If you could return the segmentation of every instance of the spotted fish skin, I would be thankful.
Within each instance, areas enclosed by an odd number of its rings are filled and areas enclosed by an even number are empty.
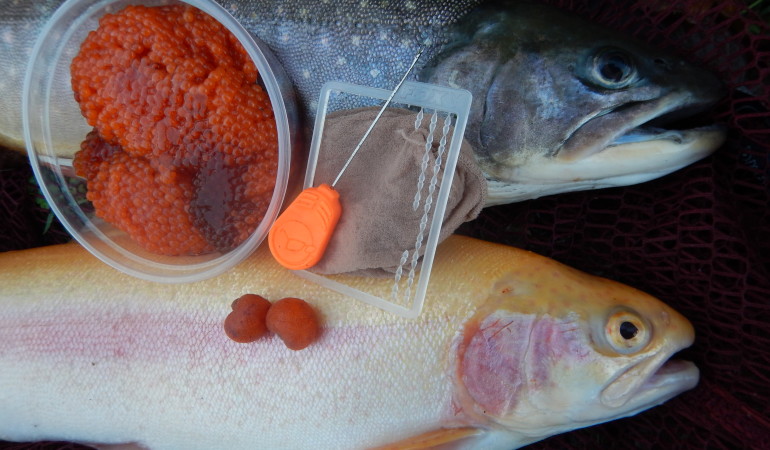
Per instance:
[[[425,50],[410,78],[470,90],[474,98],[465,134],[488,181],[487,205],[507,203],[570,191],[630,185],[663,176],[709,155],[725,141],[725,130],[707,127],[685,130],[662,130],[665,118],[683,111],[693,113],[709,107],[722,96],[716,77],[675,58],[537,3],[496,0],[421,0],[263,1],[228,0],[221,5],[272,51],[290,80],[300,108],[306,147],[322,84],[334,80],[392,90],[420,48]],[[0,82],[0,145],[23,148],[20,111],[23,70],[39,31],[61,0],[31,4],[5,0],[6,6],[0,13],[0,64],[12,68]],[[74,102],[68,110],[67,130],[52,130],[57,151],[76,152],[83,134],[70,125],[79,123],[87,130]],[[52,106],[53,110],[71,100],[63,96]],[[625,77],[621,80],[596,80],[604,75]],[[365,106],[356,102],[342,107]]]
[[[336,80],[383,88],[392,88],[400,78],[419,49],[424,47],[424,53],[410,78],[414,79],[422,67],[447,43],[449,27],[479,4],[479,0],[399,0],[384,2],[363,0],[285,1],[275,0],[257,1],[230,0],[220,2],[246,29],[266,44],[280,62],[296,92],[299,105],[306,119],[313,119],[321,86],[327,81]],[[38,2],[26,2],[15,0],[0,0],[0,65],[7,70],[0,83],[0,143],[12,148],[23,148],[21,113],[21,100],[24,72],[35,41],[46,22],[64,0],[45,0]]]
[[[311,114],[315,111],[321,86],[328,80],[339,80],[391,90],[404,73],[420,47],[425,50],[409,78],[415,79],[421,70],[449,40],[450,27],[479,4],[480,0],[401,0],[385,2],[362,0],[326,0],[317,2],[248,2],[230,1],[221,3],[249,30],[266,43],[282,63],[283,67],[296,89],[302,104]]]
[[[10,148],[23,148],[21,108],[22,88],[26,65],[31,53],[33,45],[45,21],[62,2],[62,0],[43,0],[39,2],[27,2],[15,0],[0,0],[0,49],[0,66],[4,72],[0,80],[0,138],[0,144]]]

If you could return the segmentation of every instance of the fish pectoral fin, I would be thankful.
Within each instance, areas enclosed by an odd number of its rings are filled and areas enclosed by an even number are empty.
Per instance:
[[[393,443],[371,449],[374,450],[413,450],[443,448],[452,448],[452,444],[456,444],[465,439],[479,435],[484,431],[478,428],[468,427],[462,428],[445,428],[434,430]]]

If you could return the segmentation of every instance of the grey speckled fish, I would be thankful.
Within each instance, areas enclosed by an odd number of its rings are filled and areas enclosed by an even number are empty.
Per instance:
[[[351,0],[309,2],[253,1],[222,1],[224,7],[273,50],[292,80],[307,118],[312,117],[321,84],[331,79],[391,89],[420,46],[427,48],[414,76],[422,80],[469,89],[475,97],[466,137],[475,147],[478,161],[489,180],[488,204],[506,203],[562,192],[625,185],[646,181],[672,172],[713,152],[724,140],[724,130],[714,127],[680,130],[663,130],[666,118],[696,112],[715,102],[722,95],[718,81],[711,75],[677,59],[629,41],[616,34],[536,4],[518,2],[475,10],[478,1],[397,0],[386,2]],[[39,29],[60,2],[55,0],[32,3],[4,0],[0,15],[0,63],[7,71],[0,83],[0,142],[21,148],[20,100],[24,66]],[[78,141],[66,145],[77,150]]]

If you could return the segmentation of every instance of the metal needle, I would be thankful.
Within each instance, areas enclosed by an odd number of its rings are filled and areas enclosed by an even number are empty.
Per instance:
[[[334,187],[356,154],[360,149],[362,145],[369,135],[385,110],[417,62],[422,53],[423,53],[424,47],[419,50],[411,64],[384,104],[364,135],[355,148],[348,159],[331,185],[331,187]]]

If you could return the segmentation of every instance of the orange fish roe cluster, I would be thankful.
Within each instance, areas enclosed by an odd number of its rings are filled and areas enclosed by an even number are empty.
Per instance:
[[[269,205],[274,187],[274,178],[265,177],[260,164],[250,162],[248,158],[244,158],[243,162],[235,165],[229,165],[224,162],[225,157],[220,156],[209,160],[196,174],[193,179],[194,193],[190,206],[195,225],[203,233],[207,240],[219,248],[231,248],[246,239],[259,224]]]
[[[262,219],[272,196],[277,168],[278,155],[276,126],[269,98],[259,84],[256,66],[234,36],[212,17],[189,5],[173,5],[159,7],[129,6],[118,13],[103,16],[97,29],[89,34],[71,65],[72,87],[83,114],[100,139],[89,137],[76,157],[76,171],[88,180],[88,198],[93,202],[97,214],[130,234],[135,240],[153,251],[168,254],[196,254],[214,249],[224,251],[238,245],[252,233]],[[117,180],[131,179],[133,170],[142,170],[150,179],[116,188]],[[165,213],[155,205],[161,191],[167,205],[174,205],[167,220],[150,215]],[[181,241],[178,235],[184,231],[195,238]],[[179,246],[151,242],[157,239],[176,242]],[[165,238],[160,235],[162,229],[171,234]]]
[[[117,224],[142,247],[152,252],[168,255],[199,254],[214,251],[215,247],[208,242],[192,223],[193,218],[188,212],[192,194],[192,180],[167,168],[155,168],[147,159],[133,157],[122,151],[111,151],[117,147],[108,145],[97,133],[91,132],[81,146],[76,171],[84,166],[96,169],[92,178],[88,178],[88,190],[86,195],[102,218],[110,223]]]

